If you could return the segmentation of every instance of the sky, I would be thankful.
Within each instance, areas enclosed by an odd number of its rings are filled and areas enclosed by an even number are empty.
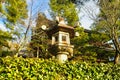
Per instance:
[[[91,1],[89,2],[88,2],[82,7],[80,12],[79,15],[81,25],[86,29],[90,29],[90,27],[94,22],[93,18],[94,19],[96,19],[98,14],[99,14],[99,6],[96,5],[95,2]],[[91,16],[91,14],[93,15],[95,16]]]
[[[91,8],[92,12],[95,12],[93,13],[97,14],[99,13],[99,9],[98,6],[96,6],[94,2],[90,1],[91,2],[88,2],[82,7],[80,12],[79,15],[81,26],[85,28],[86,29],[90,29],[91,24],[94,22],[93,20],[89,18],[89,16],[90,14],[86,12],[85,8],[86,9],[87,7],[90,11]],[[50,8],[49,5],[49,0],[32,0],[34,1],[33,5],[33,9],[31,10],[33,10],[33,14],[31,15],[35,16],[37,13],[35,12],[39,12],[37,11],[45,13],[48,19],[51,19],[51,17],[49,13]],[[0,29],[5,30],[4,26],[0,17]],[[27,0],[27,4],[31,5],[31,0]],[[30,7],[27,8],[30,9]]]
[[[3,24],[3,21],[1,17],[0,19],[0,30],[6,30]]]

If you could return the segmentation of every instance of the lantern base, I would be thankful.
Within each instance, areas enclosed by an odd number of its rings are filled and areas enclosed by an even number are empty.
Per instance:
[[[58,52],[58,55],[56,56],[57,60],[61,63],[66,63],[64,62],[68,60],[68,54],[70,53],[66,52]]]

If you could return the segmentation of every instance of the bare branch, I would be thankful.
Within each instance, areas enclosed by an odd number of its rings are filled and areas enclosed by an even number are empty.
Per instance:
[[[86,6],[82,8],[84,10],[84,14],[87,14],[88,17],[94,21],[96,21],[98,13],[96,13],[96,10],[91,6]]]

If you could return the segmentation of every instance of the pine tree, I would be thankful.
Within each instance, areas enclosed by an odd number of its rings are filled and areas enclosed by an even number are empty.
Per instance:
[[[119,39],[120,33],[120,1],[118,0],[100,0],[99,6],[100,4],[100,10],[101,12],[99,16],[99,21],[96,22],[96,27],[95,25],[94,29],[100,32],[102,32],[108,35],[108,36],[112,41],[115,47],[116,54],[115,55],[115,64],[118,63],[120,51],[120,43]]]
[[[44,25],[48,28],[56,24],[52,21],[48,20],[44,14],[40,13],[39,13],[37,18],[36,21],[36,27],[33,28],[32,33],[32,37],[30,45],[31,49],[31,50],[35,56],[45,58],[49,56],[47,55],[49,55],[47,50],[48,48],[48,46],[50,42],[48,38],[48,36],[46,32],[47,31],[42,30],[41,26]]]
[[[49,4],[52,11],[51,15],[55,17],[56,16],[61,16],[62,17],[67,21],[68,25],[74,26],[77,21],[79,20],[78,16],[78,12],[74,3],[71,2],[73,1],[67,0],[50,0],[50,4]]]
[[[24,19],[28,18],[27,17],[27,7],[26,0],[0,0],[0,15],[3,20],[4,26],[5,24],[6,31],[4,31],[0,30],[0,40],[1,38],[0,43],[1,48],[5,46],[6,45],[8,45],[7,41],[10,41],[14,39],[15,37],[13,36],[18,36],[19,34],[18,30],[16,28],[20,27],[18,28],[22,27],[17,25],[22,24],[24,24]]]

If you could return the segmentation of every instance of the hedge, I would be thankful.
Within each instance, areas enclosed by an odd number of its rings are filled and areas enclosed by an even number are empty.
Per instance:
[[[119,80],[120,78],[120,65],[114,65],[110,63],[106,64],[102,63],[95,63],[79,62],[80,61],[76,62],[73,61],[67,62],[63,64],[58,63],[56,60],[49,59],[27,58],[26,59],[19,57],[20,58],[10,57],[6,57],[4,58],[0,58],[0,80]]]

